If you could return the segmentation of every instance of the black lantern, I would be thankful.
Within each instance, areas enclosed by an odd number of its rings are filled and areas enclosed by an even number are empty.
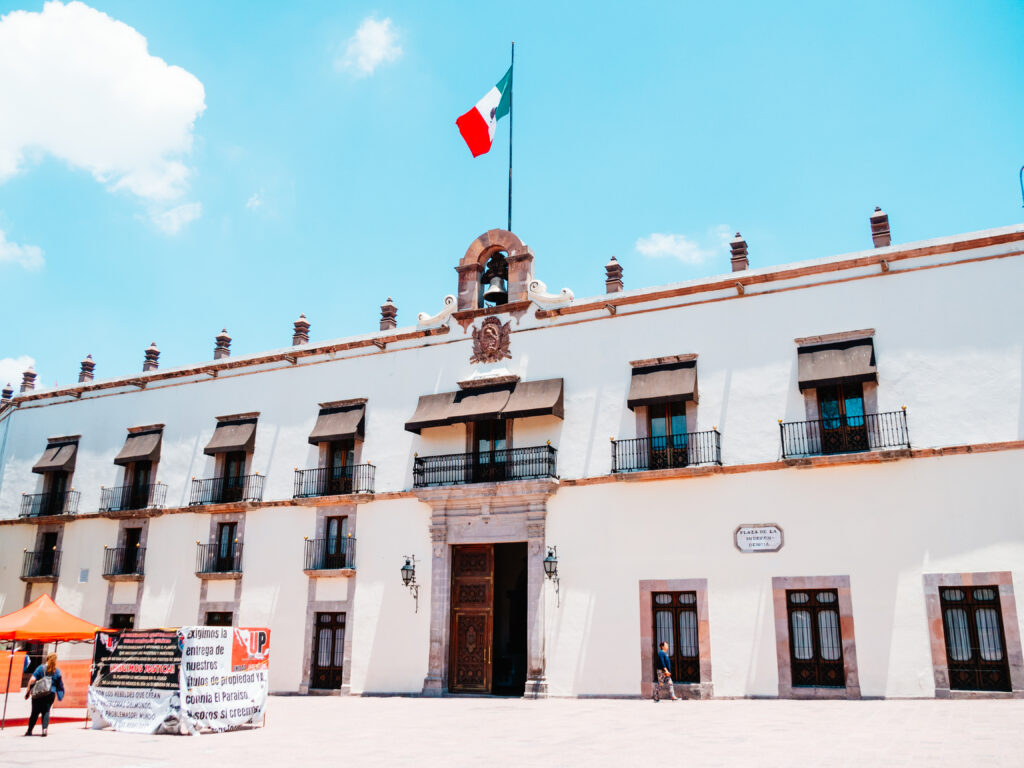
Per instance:
[[[415,555],[405,556],[405,563],[400,569],[403,585],[407,587],[413,595],[415,602],[415,612],[418,612],[418,585],[416,581],[415,568]]]
[[[556,594],[556,604],[560,606],[560,581],[558,573],[558,567],[557,546],[550,546],[546,557],[543,561],[543,565],[546,578],[554,583]]]

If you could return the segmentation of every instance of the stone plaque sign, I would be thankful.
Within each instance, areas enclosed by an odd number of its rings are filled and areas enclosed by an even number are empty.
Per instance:
[[[742,525],[736,529],[734,536],[737,549],[742,553],[777,552],[783,546],[784,540],[782,529],[773,523]]]

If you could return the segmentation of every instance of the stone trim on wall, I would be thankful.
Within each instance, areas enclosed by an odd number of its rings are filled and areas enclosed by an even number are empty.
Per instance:
[[[779,698],[810,699],[857,699],[861,697],[856,649],[849,575],[834,576],[794,577],[772,577],[772,593],[775,623],[778,670]],[[817,589],[837,589],[840,620],[840,626],[846,684],[845,688],[834,688],[793,686],[790,653],[789,623],[786,600],[786,590],[812,590]]]
[[[134,603],[114,603],[114,596],[116,584],[121,580],[107,578],[108,585],[104,613],[106,626],[110,626],[112,613],[132,613],[137,619],[140,610],[144,588],[144,575],[133,580],[136,584],[136,598]],[[141,528],[139,547],[148,551],[148,538],[149,518],[120,520],[113,548],[124,546],[125,530],[129,528]],[[143,573],[145,570],[145,559],[143,565]]]
[[[1022,652],[1021,637],[1011,571],[994,572],[974,572],[931,574],[923,574],[924,591],[935,686],[935,697],[944,699],[1005,698],[1024,698],[1024,656]],[[950,685],[939,591],[941,587],[969,587],[974,586],[998,586],[1002,620],[1011,682],[1011,692],[971,691],[951,690]]]
[[[233,574],[229,577],[234,579],[234,593],[231,601],[209,601],[207,597],[210,580],[217,580],[217,574],[197,574],[201,580],[201,584],[198,611],[197,624],[204,625],[207,612],[232,612],[233,624],[237,625],[238,613],[242,589],[242,574]],[[243,550],[241,566],[243,573],[245,565],[244,532],[246,512],[211,514],[208,541],[209,546],[216,546],[218,524],[236,522],[236,537],[243,546]]]
[[[698,642],[700,683],[673,683],[676,694],[684,698],[709,699],[714,695],[712,674],[708,604],[708,579],[696,579],[640,580],[639,585],[640,651],[640,688],[642,698],[652,698],[654,681],[651,676],[654,655],[653,646],[654,638],[652,596],[654,592],[696,591],[698,623]]]
[[[51,581],[52,585],[50,592],[50,597],[56,601],[60,578],[67,578],[63,560],[63,545],[64,523],[60,522],[38,523],[32,552],[39,552],[44,533],[57,532],[57,551],[61,552],[61,565],[60,569],[61,575]],[[31,601],[34,581],[22,579],[25,583],[23,606],[28,605]],[[23,565],[19,564],[19,572]]]

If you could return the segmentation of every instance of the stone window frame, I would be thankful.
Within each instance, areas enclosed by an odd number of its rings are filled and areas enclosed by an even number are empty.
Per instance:
[[[105,604],[105,616],[107,620],[107,626],[110,626],[110,618],[113,613],[133,613],[137,620],[140,612],[143,594],[143,587],[145,576],[145,559],[143,559],[143,576],[136,581],[136,599],[134,603],[114,603],[113,599],[115,586],[118,581],[108,579],[107,594]],[[141,517],[133,516],[119,521],[114,547],[123,547],[127,528],[141,528],[139,546],[142,550],[147,550],[150,517]]]
[[[300,694],[308,694],[312,691],[323,693],[322,689],[310,689],[312,673],[313,632],[316,614],[329,612],[345,614],[345,634],[343,657],[342,686],[335,695],[348,695],[351,690],[351,672],[353,657],[353,644],[354,628],[353,615],[355,580],[356,576],[340,576],[335,578],[345,578],[349,580],[347,599],[338,601],[317,601],[316,596],[317,583],[324,577],[308,575],[301,675],[299,689]],[[313,539],[324,538],[326,531],[326,522],[328,517],[348,517],[348,533],[357,540],[356,527],[358,504],[317,506],[314,534]]]
[[[1011,571],[985,572],[930,573],[922,575],[936,698],[943,699],[1008,698],[1024,698],[1024,658]],[[1001,615],[1011,682],[1011,692],[993,691],[969,691],[951,690],[949,683],[949,675],[939,590],[946,587],[969,587],[973,586],[997,586],[999,595]]]
[[[37,524],[32,552],[39,552],[42,544],[44,534],[56,532],[57,536],[56,550],[61,553],[61,573],[64,574],[63,553],[63,538],[65,525],[62,521],[58,523],[47,523]],[[32,601],[33,582],[26,582],[25,587],[23,605],[27,605]],[[53,582],[49,593],[52,599],[56,600],[58,588],[62,577],[58,576]],[[20,573],[22,565],[18,564],[18,572]]]
[[[200,596],[198,605],[197,624],[204,625],[206,614],[210,612],[231,612],[234,620],[237,621],[242,589],[242,580],[244,572],[244,544],[245,540],[244,533],[246,512],[210,513],[210,527],[208,539],[209,546],[215,547],[217,543],[219,524],[232,522],[236,523],[236,538],[243,546],[242,565],[243,571],[232,577],[234,588],[233,600],[227,601],[208,601],[208,583],[216,577],[209,574],[196,574],[201,580]]]
[[[797,699],[857,699],[861,697],[849,574],[828,576],[772,577],[772,596],[774,612],[778,671],[778,697]],[[789,621],[786,598],[787,590],[812,590],[817,589],[833,589],[837,590],[844,665],[845,688],[793,686],[792,679]]]
[[[641,667],[640,683],[641,697],[652,698],[654,684],[649,671],[653,669],[653,613],[652,604],[653,594],[657,592],[695,592],[697,599],[698,631],[698,645],[700,676],[701,683],[673,683],[676,694],[684,698],[709,699],[714,697],[711,657],[710,629],[708,607],[708,580],[704,578],[681,579],[639,580],[640,655]]]

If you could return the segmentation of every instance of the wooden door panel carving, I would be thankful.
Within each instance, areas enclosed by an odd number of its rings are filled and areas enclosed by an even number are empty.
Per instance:
[[[492,545],[469,545],[453,547],[452,594],[449,690],[456,692],[491,692],[491,652],[493,629],[493,598],[494,558]]]

